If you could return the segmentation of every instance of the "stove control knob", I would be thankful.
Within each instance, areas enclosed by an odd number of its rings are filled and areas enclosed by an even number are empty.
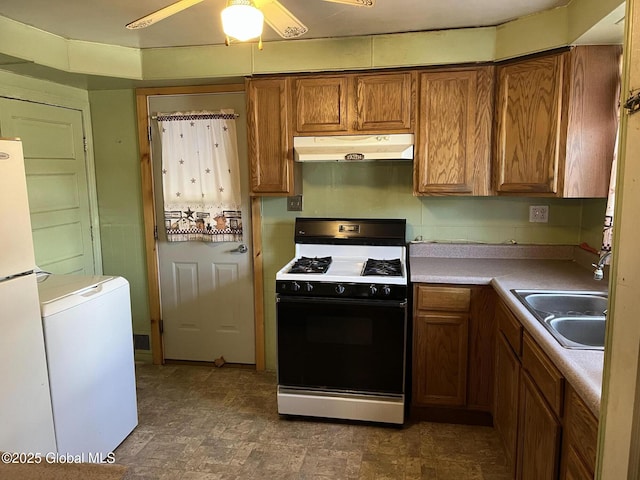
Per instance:
[[[312,292],[314,287],[311,283],[307,282],[306,281],[305,287],[305,291],[308,292]]]
[[[291,290],[295,292],[299,291],[301,288],[300,284],[294,281],[291,285]]]
[[[342,284],[338,284],[335,288],[336,293],[339,294],[343,294],[345,292],[345,288]]]
[[[386,285],[382,287],[382,294],[386,296],[390,295],[391,291],[391,288],[387,285]]]
[[[372,296],[376,294],[378,290],[376,286],[372,284],[372,285],[369,286],[369,292]]]

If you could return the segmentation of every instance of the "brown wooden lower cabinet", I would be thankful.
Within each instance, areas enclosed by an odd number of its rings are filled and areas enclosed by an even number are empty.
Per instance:
[[[521,368],[519,361],[503,334],[499,332],[496,344],[495,383],[495,404],[493,417],[494,425],[503,444],[505,451],[507,463],[511,468],[511,472],[515,476],[516,455],[517,447],[518,405]]]
[[[415,351],[420,353],[415,362],[415,368],[425,373],[418,378],[414,385],[414,402],[422,404],[459,406],[465,404],[466,398],[467,364],[468,314],[464,313],[420,313],[415,317],[414,332],[414,339]]]
[[[493,288],[489,286],[471,287],[471,295],[469,308],[468,359],[467,384],[467,409],[491,413],[493,409],[494,370],[496,337],[495,320],[494,314],[497,296]]]
[[[533,338],[525,330],[504,302],[499,302],[495,310],[497,337],[495,353],[494,425],[505,449],[506,458],[515,480],[593,480],[595,470],[598,424],[598,420],[580,397]]]
[[[553,480],[557,478],[559,461],[561,432],[561,424],[558,420],[529,375],[523,371],[521,379],[519,406],[519,417],[516,479],[521,480]]]
[[[560,479],[565,480],[580,480],[593,479],[595,475],[595,468],[597,444],[598,421],[579,396],[572,388],[568,388],[565,401],[565,408],[561,470]]]
[[[571,446],[563,452],[563,465],[564,463],[563,471],[561,475],[561,479],[566,480],[593,480],[595,474],[587,468],[573,446]]]
[[[496,295],[491,286],[475,286],[428,284],[414,284],[413,330],[412,415],[419,418],[437,421],[490,424],[493,404],[493,391],[495,340],[495,323],[494,315]]]
[[[412,413],[429,411],[426,419],[477,423],[462,413],[476,414],[485,410],[493,414],[493,424],[504,446],[506,459],[515,480],[590,480],[594,479],[598,424],[597,419],[565,379],[551,360],[503,302],[497,302],[492,287],[418,284],[414,286],[413,364]],[[441,412],[448,412],[445,418]]]

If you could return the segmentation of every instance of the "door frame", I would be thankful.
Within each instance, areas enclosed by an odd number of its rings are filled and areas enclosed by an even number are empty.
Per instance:
[[[245,92],[245,83],[215,85],[141,88],[136,89],[136,98],[138,141],[141,172],[141,181],[143,208],[145,251],[147,270],[150,315],[152,358],[154,364],[164,364],[164,356],[162,340],[162,324],[160,298],[159,265],[157,243],[157,221],[156,221],[152,162],[150,145],[151,117],[149,110],[149,97],[165,95],[183,95]],[[255,354],[256,370],[261,371],[265,369],[263,285],[263,270],[261,250],[261,198],[251,197],[253,266],[255,346]]]

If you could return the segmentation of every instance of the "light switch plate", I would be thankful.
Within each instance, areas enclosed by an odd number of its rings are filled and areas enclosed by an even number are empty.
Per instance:
[[[549,205],[544,205],[540,206],[529,206],[529,222],[540,223],[548,223],[549,209]]]
[[[294,195],[296,196],[291,196],[287,197],[287,211],[302,211],[302,195]]]

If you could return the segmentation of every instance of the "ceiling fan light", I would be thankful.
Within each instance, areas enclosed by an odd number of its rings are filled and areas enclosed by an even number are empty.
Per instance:
[[[262,34],[264,18],[263,13],[253,5],[251,1],[243,0],[229,0],[226,8],[222,10],[221,14],[223,30],[226,35],[240,41],[246,41],[258,37]]]

